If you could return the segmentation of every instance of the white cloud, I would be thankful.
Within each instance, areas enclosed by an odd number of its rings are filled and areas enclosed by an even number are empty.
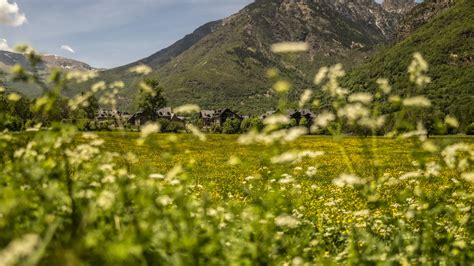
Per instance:
[[[75,53],[75,51],[71,46],[67,45],[62,45],[60,48],[63,50],[67,51],[71,53]]]
[[[12,50],[9,46],[7,40],[5,39],[0,39],[0,50],[9,51],[11,52]]]
[[[16,3],[9,3],[8,0],[0,0],[0,24],[4,24],[15,27],[21,26],[23,24],[27,21],[27,19],[25,15],[20,13],[18,6]]]

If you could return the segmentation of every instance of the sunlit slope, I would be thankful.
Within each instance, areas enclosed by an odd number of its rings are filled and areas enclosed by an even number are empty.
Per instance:
[[[380,77],[389,78],[394,90],[401,95],[416,94],[423,94],[432,100],[434,106],[430,112],[433,116],[443,117],[447,113],[456,116],[462,123],[463,127],[473,122],[474,114],[474,1],[464,0],[458,0],[452,7],[448,8],[419,28],[401,42],[378,53],[366,63],[354,69],[347,79],[346,85],[356,90],[365,90],[374,91],[376,87],[375,81]],[[420,52],[430,65],[429,74],[433,81],[423,89],[415,89],[408,79],[407,68],[414,52]],[[424,12],[416,12],[422,16]]]
[[[310,85],[315,71],[321,66],[341,62],[349,67],[360,63],[364,57],[370,54],[375,46],[387,43],[393,36],[398,19],[398,14],[387,13],[380,5],[373,3],[368,4],[357,1],[293,1],[281,0],[275,1],[261,0],[249,5],[238,13],[199,32],[198,38],[187,38],[191,41],[181,41],[167,49],[178,51],[178,53],[160,53],[138,62],[147,64],[155,70],[154,76],[162,82],[165,88],[165,95],[172,106],[192,102],[208,108],[230,107],[244,112],[255,113],[273,108],[276,98],[271,89],[272,82],[268,80],[265,74],[268,68],[273,67],[277,68],[283,77],[291,80],[295,84],[294,97],[300,91]],[[106,80],[124,79],[128,87],[123,92],[122,104],[128,107],[133,107],[133,97],[136,93],[135,86],[136,79],[130,76],[125,67],[102,73]],[[310,51],[296,56],[279,56],[270,52],[271,44],[283,41],[304,41],[310,44]],[[176,44],[180,49],[175,49]]]

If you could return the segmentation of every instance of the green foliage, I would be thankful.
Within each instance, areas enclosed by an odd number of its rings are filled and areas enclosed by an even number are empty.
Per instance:
[[[185,127],[183,122],[175,121],[171,121],[166,127],[166,132],[177,133],[185,130]]]
[[[466,129],[466,134],[469,135],[474,135],[474,123],[470,124]]]
[[[227,119],[224,123],[222,129],[222,133],[227,134],[236,134],[240,132],[241,122],[241,120],[237,119]]]
[[[299,126],[304,127],[309,127],[310,125],[310,121],[307,121],[309,120],[305,117],[303,117],[300,119]]]
[[[81,108],[83,109],[86,114],[87,118],[92,119],[94,119],[98,112],[100,108],[99,103],[96,97],[94,96],[93,96],[88,99],[88,103],[87,106]]]
[[[241,122],[240,131],[240,132],[244,133],[249,131],[253,129],[258,131],[262,130],[264,126],[262,120],[258,117],[253,117],[251,118],[246,118]]]
[[[150,91],[142,91],[142,99],[139,106],[145,114],[151,115],[156,113],[160,109],[166,106],[166,99],[162,95],[163,89],[160,85],[159,81],[155,79],[147,79],[143,82],[152,90]]]
[[[381,77],[388,77],[395,93],[402,96],[417,95],[425,95],[434,103],[431,112],[451,115],[459,119],[462,130],[474,121],[474,90],[472,86],[474,82],[474,65],[472,61],[474,54],[474,33],[474,2],[466,0],[455,1],[454,5],[423,25],[404,40],[379,52],[364,64],[351,71],[343,83],[346,87],[351,88],[355,91],[364,91],[375,92],[377,88],[376,80]],[[429,72],[433,82],[422,88],[417,88],[409,82],[406,69],[414,52],[421,52],[430,65]]]

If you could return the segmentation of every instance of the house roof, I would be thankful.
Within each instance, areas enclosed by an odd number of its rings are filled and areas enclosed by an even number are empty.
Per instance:
[[[163,116],[171,116],[173,113],[171,107],[166,107],[162,108],[157,111],[158,115]]]
[[[212,110],[201,110],[200,113],[202,117],[208,118],[212,118],[216,112]]]

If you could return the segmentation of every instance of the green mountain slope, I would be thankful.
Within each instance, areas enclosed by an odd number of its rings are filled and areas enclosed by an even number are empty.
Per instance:
[[[273,107],[276,99],[271,89],[271,82],[267,79],[265,74],[268,68],[276,67],[283,76],[295,82],[295,94],[309,85],[316,70],[321,66],[341,62],[350,67],[359,63],[373,51],[374,47],[387,43],[393,38],[399,17],[399,13],[389,13],[372,0],[316,0],[302,0],[298,1],[286,0],[259,0],[243,9],[238,13],[222,21],[216,22],[196,32],[167,49],[150,57],[124,67],[103,72],[101,78],[108,80],[124,80],[127,86],[121,95],[121,105],[127,109],[134,109],[135,82],[138,80],[127,72],[128,67],[142,63],[150,65],[155,71],[153,76],[159,79],[165,88],[165,95],[172,106],[187,103],[196,103],[205,108],[231,107],[249,113],[256,113]],[[284,41],[305,41],[311,45],[310,52],[296,56],[279,56],[270,52],[271,44]]]
[[[363,90],[374,91],[376,87],[375,81],[381,77],[388,77],[394,90],[401,95],[418,94],[423,94],[432,100],[434,106],[432,112],[433,116],[442,116],[447,113],[456,116],[462,123],[463,128],[473,122],[474,114],[474,1],[468,0],[459,0],[417,29],[405,39],[397,44],[378,53],[364,64],[354,69],[347,78],[345,85],[356,90]],[[407,68],[415,52],[420,52],[431,66],[428,74],[432,77],[432,83],[422,90],[418,90],[408,81]],[[423,8],[429,8],[432,3],[426,3],[417,7],[419,16],[424,16]],[[441,3],[447,1],[436,1]]]

